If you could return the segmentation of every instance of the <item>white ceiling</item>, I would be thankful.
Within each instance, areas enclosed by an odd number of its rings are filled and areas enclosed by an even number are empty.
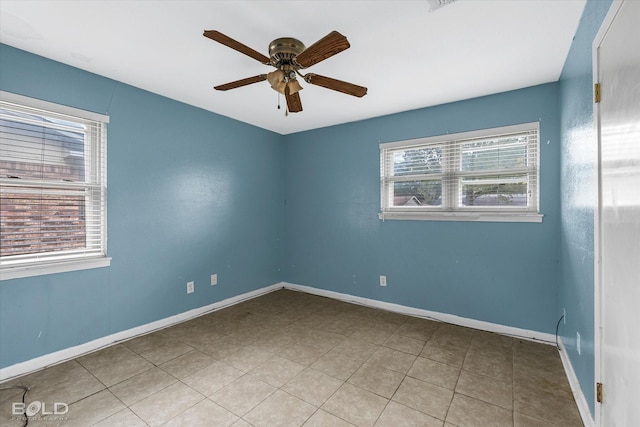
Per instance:
[[[429,1],[120,1],[0,0],[0,42],[232,118],[283,134],[301,131],[511,90],[558,80],[586,0],[460,0],[432,11]],[[296,37],[308,46],[335,29],[348,37],[351,48],[312,67],[308,71],[369,87],[368,95],[358,98],[304,83],[301,95],[304,111],[285,117],[284,107],[277,109],[278,96],[265,81],[226,92],[214,91],[213,86],[271,71],[270,67],[202,36],[204,29],[220,31],[266,55],[269,42],[277,37]]]

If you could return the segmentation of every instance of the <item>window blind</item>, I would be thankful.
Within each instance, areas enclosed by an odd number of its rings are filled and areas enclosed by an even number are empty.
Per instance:
[[[0,265],[3,269],[36,265],[44,263],[63,262],[106,255],[106,121],[60,113],[10,102],[0,101]]]
[[[434,213],[451,212],[538,213],[539,185],[538,122],[514,126],[404,141],[380,144],[381,162],[381,216],[393,212]]]

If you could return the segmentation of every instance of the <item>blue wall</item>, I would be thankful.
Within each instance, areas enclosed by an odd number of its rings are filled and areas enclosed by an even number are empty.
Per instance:
[[[591,0],[587,3],[560,79],[560,103],[562,147],[561,154],[561,204],[562,214],[561,255],[562,265],[559,295],[559,317],[566,309],[566,324],[559,330],[573,367],[580,382],[582,390],[593,414],[595,402],[594,395],[594,213],[597,200],[595,179],[596,155],[596,140],[593,117],[592,43],[611,4],[611,0],[599,1]],[[582,354],[578,355],[576,347],[576,332],[581,333]]]
[[[560,137],[557,82],[540,86],[286,136],[286,242],[284,275],[286,281],[378,300],[522,328],[545,332],[554,332],[558,303],[560,210],[559,205]],[[379,184],[379,143],[384,142],[538,121],[541,134],[541,212],[545,215],[543,223],[492,223],[379,220],[380,191]],[[378,275],[387,275],[388,287],[378,287]]]
[[[108,254],[113,258],[111,267],[4,281],[0,282],[0,368],[222,300],[236,295],[279,282],[284,233],[283,142],[279,135],[0,44],[0,89],[109,115],[108,141]],[[220,285],[211,288],[208,276],[218,272]],[[186,281],[195,280],[196,292],[186,295]]]

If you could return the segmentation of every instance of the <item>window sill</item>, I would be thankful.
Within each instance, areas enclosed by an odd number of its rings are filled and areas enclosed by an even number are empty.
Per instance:
[[[109,257],[94,258],[61,262],[51,262],[27,266],[5,267],[0,270],[0,281],[22,278],[44,275],[89,269],[106,267],[110,266],[111,258]]]
[[[522,222],[541,223],[544,215],[537,213],[515,213],[487,212],[418,212],[413,211],[409,212],[393,212],[379,213],[378,218],[382,220],[415,220],[438,221],[457,221],[480,222]]]

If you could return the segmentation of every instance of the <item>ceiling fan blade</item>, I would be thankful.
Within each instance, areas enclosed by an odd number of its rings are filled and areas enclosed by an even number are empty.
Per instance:
[[[235,81],[214,87],[217,90],[224,91],[240,87],[259,82],[263,81],[267,79],[267,75],[265,74],[255,76]]]
[[[299,92],[295,92],[294,94],[290,94],[288,84],[285,88],[285,97],[287,103],[288,111],[292,113],[300,112],[303,110],[300,97]]]
[[[315,74],[309,72],[304,78],[306,82],[354,96],[359,97],[366,95],[368,88],[339,80]]]
[[[350,44],[345,36],[336,31],[333,31],[322,38],[295,57],[294,61],[303,68],[306,68],[318,63],[350,47]]]
[[[239,52],[259,61],[264,64],[270,64],[270,59],[266,56],[243,44],[223,34],[218,31],[212,30],[205,30],[203,34],[204,36],[222,44]]]

